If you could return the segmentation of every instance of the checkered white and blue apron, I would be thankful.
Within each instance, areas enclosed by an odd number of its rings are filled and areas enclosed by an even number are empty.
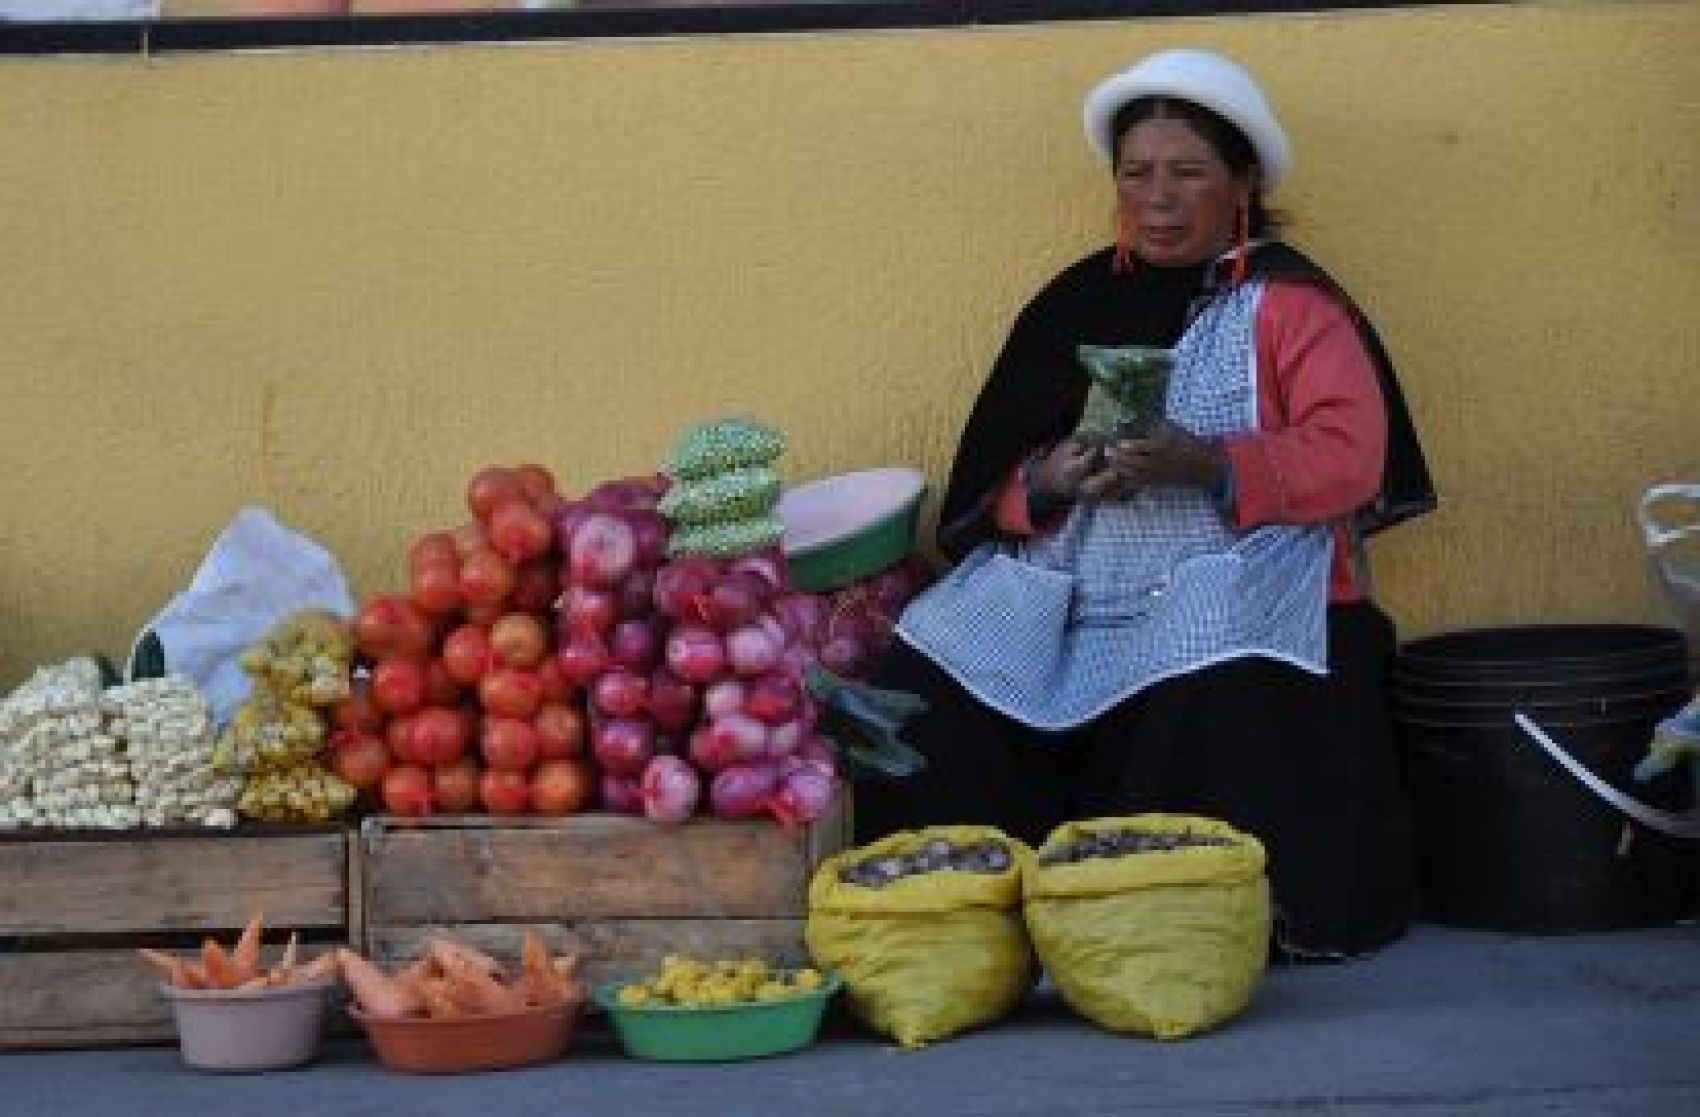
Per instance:
[[[1126,501],[1076,503],[1061,528],[1049,536],[983,544],[906,608],[895,630],[903,640],[939,665],[982,702],[1016,720],[1047,731],[1076,727],[1156,682],[1245,655],[1271,657],[1316,674],[1326,673],[1326,611],[1331,539],[1327,526],[1270,525],[1241,534],[1225,523],[1209,495],[1191,487],[1165,486],[1146,489]],[[1200,436],[1222,436],[1255,428],[1258,414],[1255,319],[1263,284],[1252,281],[1214,298],[1179,339],[1165,405],[1167,418]]]

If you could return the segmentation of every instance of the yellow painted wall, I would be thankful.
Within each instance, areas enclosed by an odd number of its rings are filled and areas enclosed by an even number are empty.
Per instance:
[[[1297,142],[1298,168],[1281,196],[1295,232],[1372,307],[1400,364],[1445,497],[1445,510],[1376,544],[1383,595],[1411,634],[1461,624],[1653,616],[1632,510],[1644,485],[1673,476],[1700,480],[1700,5],[1622,2],[1088,23],[1030,27],[389,49],[0,60],[0,509],[0,686],[38,661],[93,647],[116,649],[191,573],[206,545],[243,502],[260,502],[336,550],[361,593],[394,584],[409,534],[458,519],[461,481],[484,462],[544,459],[572,486],[650,466],[683,424],[731,408],[757,411],[793,432],[790,477],[906,461],[941,476],[959,423],[1013,310],[1051,270],[1102,240],[1110,206],[1106,183],[1077,132],[1079,96],[1099,76],[1155,47],[1203,43],[1238,55],[1264,77]]]

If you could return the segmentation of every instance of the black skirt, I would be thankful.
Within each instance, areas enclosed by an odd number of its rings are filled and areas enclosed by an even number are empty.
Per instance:
[[[908,780],[859,784],[855,804],[857,841],[869,841],[896,830],[955,823],[991,824],[1035,846],[1063,821],[1154,811],[1215,817],[1258,836],[1268,851],[1278,945],[1295,956],[1350,956],[1396,939],[1410,919],[1413,891],[1411,836],[1385,683],[1396,646],[1393,624],[1374,604],[1357,602],[1329,607],[1330,674],[1322,678],[1260,656],[1233,660],[1153,685],[1084,727],[1061,732],[1037,731],[983,706],[927,658],[898,642],[872,682],[915,692],[930,703],[903,736],[929,759],[926,771]]]

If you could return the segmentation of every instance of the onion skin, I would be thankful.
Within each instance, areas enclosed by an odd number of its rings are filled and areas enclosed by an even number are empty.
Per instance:
[[[665,660],[669,668],[677,675],[688,682],[705,685],[717,680],[726,667],[726,650],[719,637],[712,629],[702,625],[685,623],[675,627],[666,640],[665,649]]]
[[[785,766],[785,773],[778,789],[770,798],[769,810],[783,824],[789,826],[802,826],[816,821],[830,808],[837,786],[836,777],[813,762],[799,761]]]
[[[696,770],[686,761],[672,755],[660,755],[653,758],[645,768],[641,782],[641,793],[645,815],[653,821],[666,824],[676,824],[684,821],[694,814],[701,796],[701,779]]]
[[[716,775],[710,787],[710,803],[712,811],[717,817],[732,820],[745,820],[758,818],[769,812],[770,800],[781,784],[780,766],[771,763],[733,764]]]

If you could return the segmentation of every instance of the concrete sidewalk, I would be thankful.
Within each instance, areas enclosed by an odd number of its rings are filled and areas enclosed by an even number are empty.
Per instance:
[[[311,1068],[265,1076],[209,1076],[183,1070],[172,1048],[0,1055],[0,1114],[19,1117],[446,1117],[450,1115],[632,1117],[885,1117],[895,1114],[1109,1117],[1116,1114],[1556,1114],[1583,1117],[1700,1114],[1700,928],[1688,926],[1584,936],[1520,937],[1420,926],[1407,938],[1367,962],[1274,970],[1247,1014],[1217,1033],[1170,1045],[1100,1032],[1050,997],[1039,994],[1013,1021],[918,1052],[902,1052],[841,1024],[809,1052],[734,1065],[663,1065],[626,1061],[609,1033],[593,1027],[565,1063],[527,1070],[447,1078],[421,1078],[387,1073],[356,1039],[338,1042]]]

